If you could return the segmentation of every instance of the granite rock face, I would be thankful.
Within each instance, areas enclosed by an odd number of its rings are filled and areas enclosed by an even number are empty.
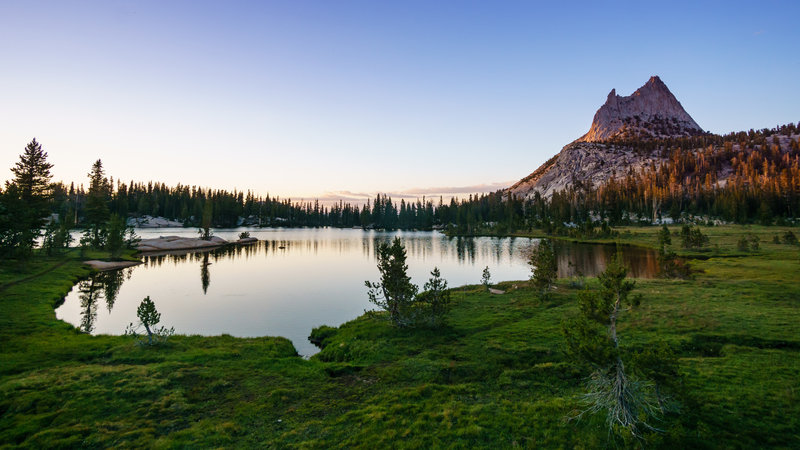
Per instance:
[[[629,96],[621,97],[612,89],[605,104],[596,112],[589,132],[580,138],[564,147],[560,152],[532,173],[509,188],[509,192],[520,197],[531,198],[538,192],[543,198],[550,198],[553,193],[573,185],[596,186],[617,177],[623,177],[631,171],[638,172],[641,168],[652,164],[659,165],[663,160],[657,152],[647,153],[635,152],[621,141],[628,139],[650,139],[699,135],[705,133],[685,110],[659,77],[653,76],[646,84]]]
[[[561,152],[530,175],[510,187],[509,191],[519,197],[533,198],[537,191],[543,198],[550,198],[554,192],[563,190],[572,185],[593,186],[601,184],[613,178],[623,177],[630,171],[637,173],[644,167],[652,163],[659,164],[663,161],[658,153],[648,154],[637,153],[627,147],[603,143],[587,142],[576,141],[564,147]]]
[[[606,102],[596,113],[588,133],[577,140],[584,142],[603,142],[616,138],[662,138],[698,135],[704,133],[700,127],[684,109],[680,103],[658,76],[652,76],[645,85],[635,91],[631,96],[618,96],[613,88],[609,94]]]
[[[196,249],[211,248],[228,244],[228,241],[216,236],[212,236],[207,240],[177,236],[161,236],[163,237],[148,239],[142,239],[138,244],[136,248],[141,252],[168,251]]]

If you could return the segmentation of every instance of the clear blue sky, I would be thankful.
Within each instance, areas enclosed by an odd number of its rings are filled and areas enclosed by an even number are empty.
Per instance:
[[[358,197],[354,194],[493,190],[522,177],[588,130],[593,115],[612,88],[627,96],[653,75],[659,75],[703,129],[719,133],[800,121],[800,20],[800,2],[648,2],[358,1],[211,2],[189,1],[3,1],[0,11],[0,180],[10,178],[10,168],[34,135],[49,153],[55,179],[83,183],[93,161],[101,157],[109,174],[121,180],[158,181],[253,191],[294,197]]]

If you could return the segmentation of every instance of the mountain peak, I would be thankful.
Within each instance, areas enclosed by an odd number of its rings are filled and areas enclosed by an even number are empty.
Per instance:
[[[704,132],[684,109],[662,80],[657,76],[652,76],[645,84],[629,96],[619,96],[613,88],[605,103],[596,113],[588,133],[577,140],[587,142],[603,142],[618,138],[642,137],[647,138],[656,138],[697,135]]]

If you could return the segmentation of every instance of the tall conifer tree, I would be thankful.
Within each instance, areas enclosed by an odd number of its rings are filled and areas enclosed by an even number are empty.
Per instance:
[[[16,241],[20,255],[28,255],[32,249],[48,214],[49,210],[48,203],[52,196],[51,178],[50,169],[54,166],[47,161],[47,153],[43,151],[41,144],[34,138],[26,147],[19,160],[12,169],[14,176],[12,183],[16,187],[11,192],[15,191],[21,204],[24,208],[16,210],[15,215],[9,222],[9,226],[15,229]],[[15,203],[8,199],[8,203]]]

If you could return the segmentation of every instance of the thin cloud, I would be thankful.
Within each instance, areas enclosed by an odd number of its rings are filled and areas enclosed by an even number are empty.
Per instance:
[[[319,196],[313,197],[293,198],[292,201],[306,202],[318,200],[321,204],[330,205],[341,202],[359,205],[369,202],[379,195],[385,195],[395,200],[406,199],[413,200],[425,197],[434,197],[443,196],[448,202],[451,197],[461,198],[468,194],[475,194],[493,192],[506,188],[512,185],[514,181],[501,182],[463,186],[450,186],[419,188],[413,188],[400,191],[355,192],[347,190],[328,191]]]
[[[411,195],[449,194],[464,194],[479,193],[494,192],[501,189],[504,189],[512,185],[515,181],[505,181],[486,184],[481,184],[466,186],[433,187],[423,188],[414,188],[406,190],[400,192],[400,194]]]

